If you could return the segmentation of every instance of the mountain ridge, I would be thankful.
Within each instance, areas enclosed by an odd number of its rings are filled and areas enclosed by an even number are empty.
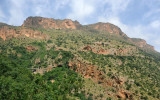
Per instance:
[[[52,29],[59,29],[59,30],[63,29],[80,30],[94,30],[107,32],[111,34],[119,35],[126,38],[128,40],[135,45],[141,48],[150,49],[151,51],[155,51],[154,47],[148,44],[147,43],[145,40],[141,39],[130,38],[123,32],[122,31],[119,27],[113,24],[109,23],[98,22],[98,23],[86,25],[82,25],[77,21],[73,21],[70,19],[62,19],[64,20],[50,18],[38,17],[28,17],[21,26],[23,31],[24,29],[23,27],[33,28],[37,28]],[[6,32],[4,31],[3,27],[6,26],[8,27],[11,26],[4,23],[0,23],[0,25],[2,28],[0,28],[0,37],[4,40],[8,38],[6,37],[16,37],[19,35],[15,34],[19,32],[12,30],[10,32],[10,27],[7,33],[7,29],[7,28],[5,28]],[[25,34],[25,36],[30,37],[34,37],[34,33],[32,36],[33,31],[32,33],[29,33]],[[44,38],[44,36],[39,36],[40,38]],[[34,32],[36,33],[38,33],[38,32]],[[25,30],[27,31],[26,28]],[[29,28],[28,30],[30,31]],[[139,41],[134,41],[137,40]],[[38,37],[38,34],[37,35]]]

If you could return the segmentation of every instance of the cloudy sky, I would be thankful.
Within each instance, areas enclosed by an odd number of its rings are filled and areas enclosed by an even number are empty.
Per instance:
[[[39,16],[57,19],[62,19],[69,18],[73,20],[77,20],[82,24],[89,24],[99,22],[109,22],[114,24],[120,27],[129,37],[133,37],[145,39],[148,43],[154,46],[156,50],[160,52],[160,0],[0,0],[0,22],[9,23],[7,24],[14,25],[21,25],[25,19],[29,16]]]

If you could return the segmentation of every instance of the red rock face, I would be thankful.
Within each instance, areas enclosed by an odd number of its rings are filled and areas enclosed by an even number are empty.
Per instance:
[[[26,50],[30,52],[35,51],[38,49],[32,46],[28,46],[27,45]]]
[[[9,39],[14,37],[18,37],[25,36],[30,38],[45,39],[48,37],[44,34],[40,32],[35,30],[35,31],[31,29],[24,28],[16,29],[18,30],[8,27],[10,26],[5,26],[1,28],[0,29],[0,37],[4,40]]]
[[[135,45],[141,48],[148,48],[154,51],[154,47],[148,44],[147,43],[146,41],[142,39],[133,38],[131,39]]]
[[[5,26],[1,28],[0,31],[0,37],[4,40],[6,40],[8,38],[17,37],[19,35],[15,33],[17,32],[13,29],[11,29],[7,26]]]
[[[74,62],[69,62],[69,64],[70,68],[83,75],[85,79],[86,78],[89,78],[93,80],[93,81],[97,83],[100,82],[105,86],[106,86],[108,82],[105,78],[105,76],[103,72],[98,70],[97,71],[97,66],[91,65],[86,63],[82,63],[81,61],[75,59]],[[75,66],[77,66],[76,68],[75,70]]]
[[[114,34],[125,36],[125,35],[121,30],[120,28],[112,24],[108,23],[103,23],[99,22],[99,23],[88,25],[89,27],[93,27],[92,28],[97,30],[109,32],[109,33]]]
[[[77,29],[78,26],[82,26],[80,24],[76,22],[69,19],[61,20],[57,20],[49,18],[35,17],[31,17],[27,18],[24,22],[22,26],[25,27],[33,27],[37,28],[52,29]]]
[[[67,19],[62,22],[62,26],[65,26],[65,28],[70,29],[76,29],[76,27],[72,20],[68,19]]]
[[[27,36],[25,37],[33,38],[42,39],[46,39],[46,35],[36,30],[35,31],[31,29],[21,29],[20,32],[21,34]]]
[[[87,46],[82,49],[85,50],[90,51],[91,50],[92,52],[92,48],[89,46]]]
[[[52,29],[53,28],[58,29],[60,27],[57,26],[55,21],[51,19],[43,19],[39,20],[38,24],[42,25],[43,28],[48,29],[46,28]]]
[[[30,27],[39,28],[43,28],[48,29],[46,28],[50,29],[53,28],[58,29],[59,28],[56,24],[56,23],[53,19],[38,17],[30,17],[26,19],[22,25],[24,27]]]

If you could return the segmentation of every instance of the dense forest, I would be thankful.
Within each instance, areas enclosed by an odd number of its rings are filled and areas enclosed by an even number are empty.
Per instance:
[[[88,99],[84,96],[84,92],[86,91],[81,91],[81,90],[83,86],[83,80],[80,75],[73,71],[69,69],[67,65],[64,64],[62,67],[57,67],[53,70],[45,73],[43,76],[39,74],[32,74],[32,72],[20,64],[18,64],[12,61],[11,59],[4,55],[0,55],[0,77],[1,75],[0,82],[0,89],[1,93],[0,94],[0,99],[3,100],[9,100],[7,99],[14,100],[24,99],[27,100],[43,100],[45,99],[50,100],[54,100],[59,99],[57,100],[68,99],[75,99],[77,98],[85,100],[86,99],[87,100]]]

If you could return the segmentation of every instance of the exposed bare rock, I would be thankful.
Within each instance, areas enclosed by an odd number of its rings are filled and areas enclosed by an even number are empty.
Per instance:
[[[83,48],[83,50],[92,51],[92,48],[89,46],[87,46]]]
[[[126,99],[132,100],[133,98],[132,99],[131,94],[124,90],[120,90],[117,95],[117,98]]]
[[[53,82],[54,84],[55,80],[50,80],[52,84]]]
[[[99,23],[88,25],[87,26],[94,29],[102,31],[104,31],[108,32],[112,34],[117,34],[118,35],[125,36],[127,35],[123,33],[120,28],[110,23],[105,23],[99,22]]]
[[[136,38],[131,38],[131,39],[135,45],[141,48],[148,48],[152,50],[154,50],[154,47],[148,44],[147,43],[145,40]]]
[[[76,27],[73,22],[72,20],[68,19],[67,19],[63,21],[62,25],[66,27],[68,29],[76,29]]]
[[[125,83],[126,81],[126,79],[121,77],[116,77],[114,78],[116,83],[121,85]]]
[[[82,26],[78,23],[80,22],[69,20],[71,19],[57,20],[50,18],[36,17],[28,17],[24,22],[22,26],[25,27],[32,27],[37,28],[52,29],[76,29],[80,27]]]
[[[50,18],[35,17],[34,17],[29,17],[24,21],[25,22],[21,25],[27,27],[42,28],[53,28],[58,29],[60,28],[56,25],[56,21]]]
[[[76,60],[72,61],[70,61],[69,64],[70,68],[83,75],[85,79],[86,78],[89,78],[93,80],[95,82],[100,84],[105,87],[109,86],[113,86],[113,82],[111,80],[107,80],[105,76],[105,73],[104,72],[97,69],[99,67],[90,64],[84,63],[79,60],[74,59]],[[75,67],[76,66],[78,67]]]
[[[96,52],[99,54],[104,54],[105,55],[110,53],[106,50],[101,48],[102,49],[100,49]]]
[[[4,40],[6,40],[8,38],[17,37],[16,33],[14,29],[9,29],[9,27],[7,26],[5,26],[1,28],[0,31],[0,37]]]
[[[136,48],[136,47],[125,48],[121,49],[123,48],[116,49],[118,48],[103,49],[102,47],[98,48],[99,47],[93,47],[88,45],[88,46],[83,47],[83,49],[81,50],[87,51],[91,51],[97,54],[111,55],[117,55],[130,56],[134,55],[134,51],[135,53],[137,49]]]
[[[32,46],[28,46],[27,45],[26,50],[30,52],[35,51],[38,49]]]
[[[47,39],[48,38],[46,34],[43,33],[36,30],[29,29],[27,28],[23,28],[15,29],[11,27],[7,26],[2,26],[4,27],[0,28],[0,37],[4,40],[15,37],[19,37],[24,36],[31,38],[43,39]]]

